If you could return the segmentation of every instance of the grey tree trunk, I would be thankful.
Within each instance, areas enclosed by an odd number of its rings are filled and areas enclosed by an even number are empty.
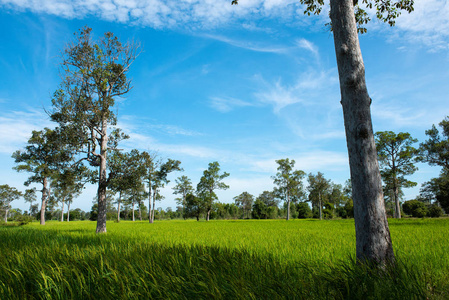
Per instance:
[[[6,224],[8,220],[7,221],[8,217],[9,210],[7,207],[5,210],[5,214],[4,221]]]
[[[393,190],[394,196],[395,214],[395,218],[400,219],[401,219],[401,210],[399,200],[399,190],[396,175],[395,173],[393,176]]]
[[[65,205],[64,200],[62,200],[62,204],[61,215],[61,222],[65,221],[64,220],[63,216],[64,212],[64,203]]]
[[[135,219],[135,209],[134,208],[135,204],[133,199],[132,204],[132,220],[134,223]]]
[[[359,43],[354,13],[353,0],[330,0],[331,10],[330,15],[332,23],[338,69],[346,135],[353,192],[355,226],[356,232],[356,256],[358,260],[376,262],[382,264],[389,262],[394,262],[394,254],[385,209],[382,190],[381,180],[373,134],[370,109],[371,100],[368,94],[365,79],[365,71]]]
[[[152,196],[151,194],[152,190],[151,179],[149,179],[149,197],[148,201],[149,205],[148,215],[149,217],[149,223],[152,223],[152,215],[151,217],[152,207],[151,202]]]
[[[71,203],[69,200],[68,204],[67,217],[67,222],[71,221],[70,220],[70,207]]]
[[[42,197],[40,219],[40,225],[45,225],[45,214],[47,202],[48,192],[47,186],[48,184],[47,178],[44,178],[43,181]]]
[[[141,201],[139,199],[138,206],[139,220],[142,221],[141,205]]]
[[[322,220],[322,205],[321,196],[321,192],[319,192],[319,219]]]
[[[96,233],[106,233],[106,215],[107,209],[106,200],[107,178],[106,164],[107,150],[107,120],[103,120],[102,131],[102,136],[100,140],[100,151],[99,160],[100,158],[99,175],[98,198],[98,217],[97,222]]]
[[[286,219],[287,221],[290,220],[290,199],[288,193],[287,196],[287,219]]]
[[[209,221],[210,217],[210,213],[211,211],[209,208],[206,215],[206,221]]]
[[[150,219],[150,223],[154,223],[154,209],[155,205],[156,191],[153,191],[153,205],[151,211]]]
[[[117,222],[120,222],[120,213],[121,197],[121,193],[122,193],[120,190],[119,195],[118,203],[117,212],[118,210],[117,217]]]

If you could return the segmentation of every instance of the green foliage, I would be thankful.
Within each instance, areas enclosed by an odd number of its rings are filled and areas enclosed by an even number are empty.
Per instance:
[[[395,21],[400,15],[402,10],[411,13],[414,9],[413,5],[415,0],[359,0],[353,0],[355,15],[359,33],[366,33],[367,29],[364,27],[371,19],[366,11],[375,8],[377,20],[387,23],[391,26],[395,26]],[[322,9],[325,4],[323,0],[299,0],[300,3],[305,6],[304,13],[305,14],[310,16],[311,14],[318,15],[322,12]],[[231,5],[238,5],[239,0],[232,0]]]
[[[301,203],[296,204],[297,218],[302,219],[308,218],[312,218],[313,216],[311,208],[310,208],[309,204],[308,204],[304,202],[299,202]]]
[[[405,201],[402,206],[404,213],[405,213],[414,217],[421,218],[426,216],[428,212],[428,210],[425,204],[417,200],[412,200],[408,201]]]
[[[354,213],[353,200],[351,199],[345,204],[344,208],[346,211],[346,217],[349,218],[354,218]]]
[[[220,166],[218,162],[209,163],[208,169],[204,171],[199,183],[197,185],[197,195],[203,203],[202,205],[207,213],[207,218],[208,220],[214,201],[218,199],[214,191],[218,189],[222,189],[224,190],[230,188],[222,180],[230,175],[229,173],[225,172],[220,175]]]
[[[435,204],[433,204],[429,206],[428,211],[428,216],[432,218],[438,218],[442,216],[443,214],[443,212],[442,208]]]
[[[198,299],[213,298],[240,299],[245,298],[266,299],[445,299],[449,294],[449,258],[447,236],[449,232],[449,219],[414,220],[390,221],[390,229],[397,248],[398,263],[396,267],[382,269],[354,262],[353,251],[354,220],[319,222],[312,220],[294,220],[290,222],[274,220],[248,221],[214,221],[209,223],[184,221],[160,222],[151,227],[145,222],[133,222],[108,223],[108,234],[98,236],[93,233],[94,222],[73,222],[67,223],[49,222],[46,227],[39,227],[33,223],[20,228],[0,227],[0,252],[2,256],[0,267],[0,299],[116,299],[151,298],[178,299],[191,298]]]
[[[248,192],[244,192],[239,195],[235,197],[234,196],[235,205],[240,208],[243,212],[243,218],[249,218],[251,214],[251,211],[254,200],[254,196],[248,193]]]
[[[442,130],[441,135],[438,129],[433,125],[431,129],[425,132],[428,137],[428,140],[420,144],[420,150],[422,154],[421,160],[430,164],[431,165],[435,165],[443,167],[444,170],[449,171],[449,116],[439,123]]]

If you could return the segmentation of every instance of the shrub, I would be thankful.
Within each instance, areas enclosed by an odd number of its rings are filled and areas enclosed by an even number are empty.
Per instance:
[[[442,216],[443,214],[443,209],[436,204],[433,204],[429,206],[428,211],[428,216],[432,218],[437,218]]]
[[[426,216],[428,211],[427,212],[427,208],[425,204],[417,200],[411,200],[409,201],[405,201],[403,205],[402,206],[404,213],[405,213],[412,216],[413,217],[421,218]]]
[[[298,213],[298,218],[302,219],[307,218],[312,218],[313,215],[310,207],[309,204],[308,204],[304,202],[301,202],[296,205],[297,215]]]

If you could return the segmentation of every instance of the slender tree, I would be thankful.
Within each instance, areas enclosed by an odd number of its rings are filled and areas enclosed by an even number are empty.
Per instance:
[[[23,197],[25,201],[26,202],[30,203],[29,215],[31,216],[31,212],[32,210],[33,204],[37,199],[36,192],[36,188],[32,188],[30,189],[26,189],[24,194]]]
[[[370,21],[370,17],[363,7],[370,9],[375,8],[377,18],[391,26],[395,25],[395,19],[400,15],[402,10],[409,12],[413,11],[414,0],[330,0],[330,22],[334,38],[334,43],[338,69],[345,128],[353,192],[356,234],[356,256],[358,260],[376,262],[382,265],[394,262],[394,255],[383,198],[382,186],[374,140],[370,110],[371,100],[366,86],[364,65],[357,33],[367,32],[363,25]],[[320,14],[325,4],[324,0],[298,0],[301,4],[305,5],[305,14]],[[231,4],[238,4],[238,0],[232,0]]]
[[[219,163],[215,161],[216,162],[209,163],[208,169],[204,171],[199,183],[197,185],[197,193],[198,197],[202,199],[206,213],[206,221],[209,221],[213,203],[218,197],[215,193],[215,190],[220,189],[226,190],[230,187],[221,181],[230,175],[227,171],[220,174],[220,167]]]
[[[153,196],[153,201],[152,210],[150,214],[150,223],[154,223],[155,200],[162,200],[164,197],[160,193],[160,189],[170,182],[168,179],[168,174],[174,171],[180,171],[184,170],[180,166],[181,162],[178,160],[168,159],[166,162],[161,164],[158,170],[155,171],[151,178],[151,184]]]
[[[395,218],[401,218],[401,214],[399,198],[401,188],[415,186],[416,183],[405,179],[404,176],[413,174],[418,169],[414,164],[417,160],[418,150],[411,145],[417,142],[417,140],[412,138],[409,133],[405,133],[401,132],[397,134],[391,131],[384,131],[382,132],[376,132],[375,137],[377,151],[381,169],[381,174],[386,187],[391,193],[395,211]]]
[[[21,192],[19,191],[14,187],[10,187],[9,185],[5,184],[4,185],[0,185],[0,210],[3,210],[5,214],[4,215],[4,222],[7,223],[8,214],[11,207],[10,203],[15,200],[19,199],[23,196]]]
[[[429,139],[424,142],[420,144],[420,151],[422,155],[421,161],[429,163],[430,165],[434,165],[442,167],[445,172],[449,171],[449,115],[444,120],[439,123],[442,131],[441,135],[439,130],[433,124],[431,129],[430,129],[425,132]]]
[[[123,44],[111,32],[107,32],[99,41],[94,42],[91,37],[91,28],[85,27],[75,34],[76,40],[68,45],[64,51],[61,66],[63,77],[60,87],[54,94],[52,101],[54,110],[51,116],[52,120],[58,122],[68,133],[71,143],[79,153],[85,156],[81,160],[86,160],[93,166],[98,168],[98,215],[96,233],[106,232],[106,199],[107,177],[107,156],[109,149],[114,148],[119,140],[127,137],[117,129],[110,131],[110,127],[116,125],[116,117],[112,109],[116,98],[127,94],[131,89],[131,81],[126,77],[130,67],[137,55],[138,46],[131,43]]]
[[[186,203],[186,198],[188,194],[192,194],[194,191],[191,180],[186,176],[184,175],[180,177],[178,177],[175,181],[177,186],[173,187],[174,192],[172,193],[176,194],[181,195],[181,198],[176,198],[177,203],[181,205],[182,205],[182,211],[184,216],[184,212]]]
[[[319,172],[318,171],[317,175],[309,174],[308,179],[308,183],[309,199],[314,207],[318,207],[319,213],[319,219],[322,220],[322,210],[324,203],[328,201],[328,198],[331,192],[331,181],[325,178],[323,173]]]
[[[275,188],[275,193],[280,199],[284,200],[287,204],[287,220],[291,219],[290,218],[290,204],[293,199],[298,199],[302,197],[304,193],[302,181],[305,175],[304,171],[300,170],[294,170],[295,160],[285,159],[275,160],[278,166],[276,175],[272,177],[275,185],[277,185],[277,188]]]
[[[235,203],[239,208],[243,210],[243,216],[245,219],[245,215],[246,213],[246,217],[249,218],[251,213],[251,209],[254,201],[254,196],[248,193],[248,192],[244,192],[239,195],[235,197],[234,198]]]
[[[42,191],[40,224],[45,226],[45,214],[47,203],[47,199],[49,195],[49,182],[52,177],[56,176],[59,170],[66,167],[68,163],[72,161],[72,152],[68,150],[61,137],[61,133],[58,128],[54,130],[46,128],[41,131],[33,131],[27,145],[24,150],[19,150],[13,153],[12,157],[14,158],[17,165],[13,168],[18,171],[25,171],[33,174],[24,183],[27,187],[32,183],[42,184]]]

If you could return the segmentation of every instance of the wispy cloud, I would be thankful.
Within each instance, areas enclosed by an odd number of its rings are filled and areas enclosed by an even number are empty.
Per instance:
[[[48,116],[41,110],[28,109],[24,111],[14,111],[4,112],[0,114],[0,139],[3,143],[0,143],[0,152],[12,154],[15,151],[25,146],[33,130],[40,130],[44,127],[52,128],[56,125],[48,120]]]
[[[232,6],[229,0],[144,0],[140,1],[134,0],[104,0],[100,1],[94,0],[0,0],[0,5],[7,9],[28,10],[39,13],[45,13],[67,18],[82,18],[86,16],[95,16],[105,20],[126,23],[135,23],[156,28],[170,28],[181,27],[186,28],[211,27],[226,23],[231,19],[256,14],[266,15],[294,13],[293,7],[297,1],[261,0],[251,0],[241,1],[238,6]]]
[[[221,112],[225,113],[230,111],[234,109],[236,107],[242,107],[255,106],[255,104],[253,103],[234,98],[226,97],[211,97],[210,100],[210,106],[214,109]]]
[[[282,54],[286,54],[295,47],[288,46],[282,46],[270,45],[248,41],[245,41],[233,39],[219,35],[205,34],[201,37],[212,39],[231,45],[235,47],[241,48],[252,51],[259,52],[273,53]]]
[[[339,170],[347,168],[349,166],[348,157],[346,153],[342,153],[338,152],[317,150],[318,151],[311,151],[299,153],[295,155],[289,157],[295,160],[295,168],[303,170],[307,172],[315,172],[322,169],[331,170]],[[276,173],[277,165],[275,161],[280,157],[268,159],[255,161],[252,162],[252,170],[255,171],[264,172],[274,174]]]
[[[256,98],[263,103],[272,105],[275,113],[279,113],[283,108],[297,103],[308,104],[312,103],[314,98],[316,98],[317,94],[323,94],[324,89],[327,89],[338,82],[337,78],[330,74],[334,73],[334,70],[329,71],[323,71],[319,72],[313,71],[305,73],[301,73],[296,81],[292,84],[283,84],[280,79],[273,83],[268,82],[259,76],[255,78],[263,84],[259,85],[264,88],[255,94]]]
[[[405,38],[414,44],[424,44],[431,51],[449,50],[449,45],[448,41],[449,35],[449,2],[445,0],[415,0],[414,6],[415,10],[410,14],[404,13],[397,19],[397,27],[402,31],[406,33]]]

